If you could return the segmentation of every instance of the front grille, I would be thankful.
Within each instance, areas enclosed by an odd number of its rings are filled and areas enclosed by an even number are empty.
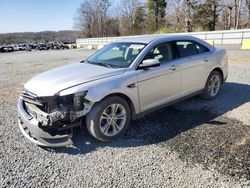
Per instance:
[[[24,101],[29,103],[37,105],[41,107],[44,107],[45,106],[45,102],[44,102],[38,99],[40,98],[36,97],[38,96],[26,90],[23,90],[21,96]]]
[[[27,98],[35,100],[37,97],[37,95],[32,93],[27,90],[23,90],[21,96],[23,97],[27,97]]]

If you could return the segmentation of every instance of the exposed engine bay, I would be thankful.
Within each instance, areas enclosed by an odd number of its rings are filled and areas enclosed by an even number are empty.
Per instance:
[[[93,105],[94,104],[84,98],[88,92],[86,91],[82,92],[65,96],[56,96],[58,95],[47,97],[38,97],[32,93],[26,90],[25,89],[22,93],[21,97],[24,102],[25,109],[28,114],[37,119],[39,123],[38,126],[47,132],[51,132],[55,131],[69,129],[81,125],[82,121],[82,117],[86,115],[90,110]]]

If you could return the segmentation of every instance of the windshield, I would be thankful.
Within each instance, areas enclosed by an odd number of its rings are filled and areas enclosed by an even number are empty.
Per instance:
[[[134,60],[142,50],[145,46],[145,44],[139,43],[130,43],[118,42],[116,43],[112,43],[106,46],[90,57],[88,60],[89,63],[104,66],[118,68],[129,67]]]

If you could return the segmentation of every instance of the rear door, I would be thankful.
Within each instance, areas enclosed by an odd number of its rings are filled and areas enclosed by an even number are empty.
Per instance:
[[[180,65],[182,71],[181,76],[181,85],[182,89],[181,93],[181,97],[191,94],[204,88],[204,84],[205,86],[209,58],[208,60],[209,54],[209,50],[205,47],[203,45],[199,44],[194,41],[186,40],[183,40],[179,41],[175,41],[177,52],[178,50],[179,58],[179,67]]]

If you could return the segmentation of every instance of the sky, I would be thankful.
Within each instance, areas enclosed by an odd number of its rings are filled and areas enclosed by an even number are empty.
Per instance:
[[[77,14],[77,10],[80,6],[80,5],[83,0],[0,0],[0,33],[19,32],[23,32],[30,31],[34,32],[48,30],[58,31],[59,30],[72,30],[74,25],[73,19]]]

